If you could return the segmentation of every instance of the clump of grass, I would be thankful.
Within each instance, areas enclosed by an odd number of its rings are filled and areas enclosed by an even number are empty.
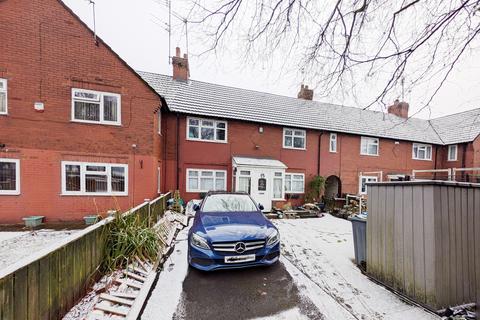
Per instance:
[[[123,215],[117,212],[112,222],[108,224],[106,238],[106,257],[104,261],[104,270],[111,271],[121,268],[125,268],[129,262],[133,261],[136,255],[140,260],[155,262],[161,245],[159,236],[154,229],[148,227],[146,219],[142,220],[139,215],[135,214]]]

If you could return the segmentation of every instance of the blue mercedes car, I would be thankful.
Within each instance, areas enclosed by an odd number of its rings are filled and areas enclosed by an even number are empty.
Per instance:
[[[245,193],[209,192],[201,203],[194,205],[195,217],[188,238],[189,243],[188,254],[188,261],[191,267],[205,271],[230,268],[240,268],[263,265],[272,265],[278,261],[280,254],[280,236],[276,227],[266,218],[262,212],[263,207],[259,204],[257,205],[251,197]]]

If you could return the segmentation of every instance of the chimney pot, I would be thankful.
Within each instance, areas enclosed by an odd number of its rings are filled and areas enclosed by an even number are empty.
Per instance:
[[[409,105],[407,102],[403,102],[405,101],[400,102],[399,99],[396,99],[393,104],[394,105],[389,106],[387,110],[389,114],[392,114],[402,118],[408,119]]]
[[[189,67],[188,58],[187,54],[184,54],[182,58],[181,54],[181,50],[178,46],[176,49],[176,56],[172,57],[173,75],[173,79],[176,80],[186,81],[188,80],[190,75],[189,72]]]
[[[309,100],[313,100],[313,96],[314,92],[313,90],[308,88],[308,85],[301,84],[301,88],[300,91],[297,96],[300,99]]]

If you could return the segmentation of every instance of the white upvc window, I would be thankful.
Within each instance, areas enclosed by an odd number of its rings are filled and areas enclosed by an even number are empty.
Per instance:
[[[226,191],[226,182],[227,172],[224,170],[216,170],[194,169],[187,169],[187,192],[197,192],[220,191]]]
[[[335,153],[337,152],[337,134],[335,133],[330,133],[330,137],[329,150],[330,152]]]
[[[91,196],[128,196],[128,164],[79,162],[65,161],[61,161],[62,171],[62,195]]]
[[[296,129],[284,128],[283,131],[283,146],[284,148],[305,150],[306,148],[306,130]]]
[[[448,148],[448,161],[457,161],[457,156],[458,148],[456,144],[454,145],[449,145]]]
[[[305,187],[305,175],[302,173],[286,173],[285,176],[285,193],[304,193]]]
[[[0,77],[0,115],[4,115],[8,114],[8,96],[7,79],[1,79]]]
[[[20,195],[20,161],[17,159],[0,158],[0,195]]]
[[[285,190],[283,186],[284,183],[283,178],[283,172],[274,172],[273,183],[273,200],[284,200],[284,194]]]
[[[366,137],[361,137],[361,143],[360,154],[363,155],[378,156],[379,154],[379,140],[378,138]]]
[[[366,194],[367,194],[367,187],[366,183],[371,182],[377,182],[378,180],[378,176],[363,176],[363,175],[359,177],[359,194],[363,195]]]
[[[121,125],[121,95],[119,94],[72,88],[72,109],[71,120],[77,122],[112,125]]]
[[[428,144],[413,143],[412,150],[412,159],[419,160],[431,160],[432,158],[432,146]]]
[[[187,118],[187,140],[203,141],[210,142],[216,142],[227,143],[227,122],[217,120],[188,117]]]
[[[237,191],[244,192],[251,194],[251,171],[249,170],[240,170],[236,171],[238,172],[236,177],[238,180],[238,186]]]

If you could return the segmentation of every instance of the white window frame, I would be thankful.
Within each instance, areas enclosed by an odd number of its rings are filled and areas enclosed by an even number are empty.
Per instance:
[[[5,195],[20,195],[20,161],[19,159],[1,158],[0,157],[0,162],[2,162],[15,163],[16,167],[16,179],[15,190],[0,190],[0,196]]]
[[[305,192],[305,175],[304,173],[300,173],[286,172],[284,175],[284,190],[285,188],[284,194],[304,194]],[[294,182],[293,176],[296,175],[300,175],[302,176],[303,184],[303,190],[301,191],[297,191],[287,190],[287,180],[290,180],[290,189],[293,185],[293,180]],[[287,178],[287,176],[290,176],[290,178]]]
[[[366,195],[368,190],[366,184],[365,187],[365,191],[362,191],[362,180],[365,179],[366,179],[365,183],[370,182],[378,182],[379,177],[378,176],[366,175],[362,175],[360,176],[359,177],[359,194],[361,195]],[[367,181],[368,179],[372,179],[374,181]]]
[[[433,149],[431,144],[413,143],[412,146],[412,159],[417,160],[427,161],[431,161],[432,159]],[[415,148],[419,149],[422,148],[425,150],[425,156],[427,153],[427,149],[430,148],[430,157],[428,158],[419,158],[415,156]],[[418,151],[417,152],[418,154]]]
[[[199,193],[211,191],[226,191],[227,187],[227,171],[225,170],[220,170],[202,169],[188,168],[186,171],[186,192],[195,193]],[[205,190],[201,189],[201,176],[202,172],[212,172],[213,174],[213,185],[215,190]],[[189,183],[189,174],[193,171],[199,172],[197,177],[198,181],[197,186],[198,184],[198,189],[191,189]],[[216,190],[216,178],[217,180],[216,173],[219,172],[223,172],[224,174],[224,185],[223,190]]]
[[[337,133],[330,133],[329,148],[329,152],[334,153],[338,152],[337,151],[337,141],[338,143],[337,137]],[[334,142],[334,148],[332,148],[332,142]]]
[[[106,125],[121,126],[121,95],[116,93],[98,91],[75,88],[72,88],[71,109],[71,121],[74,122]],[[90,101],[99,103],[100,111],[99,109],[100,115],[100,121],[84,120],[75,118],[75,101],[82,101],[86,102]],[[104,120],[104,95],[117,97],[118,101],[117,108],[117,121],[110,121]],[[86,98],[84,99],[75,98],[75,92],[82,92],[95,94],[99,94],[99,101]]]
[[[61,161],[61,184],[62,195],[69,196],[89,196],[93,197],[100,196],[128,196],[128,180],[129,173],[128,168],[128,164],[112,163],[83,162],[74,161]],[[106,166],[107,184],[107,192],[86,192],[85,179],[85,174],[94,174],[95,172],[87,172],[86,167],[89,166]],[[80,191],[66,191],[66,171],[65,169],[67,165],[76,165],[80,166]],[[111,167],[120,167],[124,168],[125,172],[125,191],[121,192],[113,191],[111,189],[112,178],[111,173]]]
[[[287,128],[283,128],[283,144],[282,142],[283,148],[287,149],[302,150],[306,150],[307,142],[307,137],[306,130],[302,129]],[[304,147],[302,148],[294,147],[294,138],[296,137],[300,137],[304,139]],[[292,140],[292,146],[286,146],[286,131],[288,130],[292,131],[292,136],[291,134]],[[295,131],[299,131],[303,132],[303,136],[297,135],[295,135]]]
[[[0,78],[0,83],[3,83],[3,89],[0,89],[0,93],[1,92],[5,93],[5,111],[0,111],[0,115],[8,115],[8,83],[7,79]]]
[[[448,145],[448,156],[447,160],[450,161],[457,161],[458,155],[458,145],[456,144],[452,144],[454,145]],[[455,151],[454,151],[453,157],[452,155],[453,151],[452,150],[453,147]]]
[[[361,138],[360,149],[360,153],[361,155],[372,156],[379,156],[380,144],[380,140],[379,138],[371,137],[366,137],[362,136]],[[376,145],[377,147],[377,153],[375,154],[368,153],[369,147],[371,145]],[[366,145],[366,148],[367,152],[363,152],[363,146]]]
[[[272,200],[276,201],[280,201],[285,200],[285,173],[281,171],[274,171],[272,181]],[[279,198],[275,198],[274,195],[275,195],[274,184],[275,179],[281,180],[282,181],[281,190],[281,197]],[[277,176],[276,174],[281,174],[281,176]]]
[[[215,143],[227,143],[228,141],[228,122],[223,120],[218,120],[206,118],[192,117],[187,117],[186,121],[186,139],[192,141],[210,142]],[[202,125],[201,127],[202,120],[207,121],[212,121],[214,124],[214,138],[213,140],[203,139],[201,137],[201,131]],[[189,136],[190,120],[195,120],[199,121],[199,137],[197,138],[193,138]],[[225,125],[225,140],[218,140],[217,137],[217,124],[220,123],[224,123]]]

